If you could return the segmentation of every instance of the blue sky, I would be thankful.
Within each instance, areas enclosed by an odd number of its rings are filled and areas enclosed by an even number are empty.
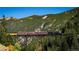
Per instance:
[[[70,10],[74,8],[72,7],[0,7],[0,16],[1,18],[3,14],[4,15],[7,17],[14,17],[18,18],[27,17],[33,15],[38,15],[51,14],[55,14],[63,12],[67,10]]]

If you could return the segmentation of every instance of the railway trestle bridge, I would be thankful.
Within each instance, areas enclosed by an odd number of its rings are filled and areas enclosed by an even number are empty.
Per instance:
[[[65,34],[61,32],[18,32],[16,33],[7,33],[8,35],[13,36],[17,36],[20,40],[22,44],[22,46],[28,45],[27,41],[28,43],[28,40],[29,37],[35,37],[33,36],[38,37],[51,36],[61,36],[65,35],[63,36],[68,35],[74,35],[70,33],[71,34]],[[76,34],[78,34],[77,32]]]

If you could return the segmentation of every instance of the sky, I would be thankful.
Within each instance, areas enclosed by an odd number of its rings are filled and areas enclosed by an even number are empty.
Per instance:
[[[30,16],[35,15],[40,15],[51,14],[55,14],[63,12],[69,10],[73,9],[73,7],[0,7],[0,16],[1,18],[4,14],[6,17],[12,17],[21,18]]]

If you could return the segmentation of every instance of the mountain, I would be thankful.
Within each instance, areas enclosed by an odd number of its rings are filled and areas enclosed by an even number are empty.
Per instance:
[[[58,14],[54,14],[40,15],[42,16],[38,15],[35,15],[23,18],[19,19],[16,19],[16,21],[14,20],[13,22],[12,20],[6,21],[7,23],[6,27],[8,30],[8,32],[13,32],[24,31],[22,32],[28,31],[26,32],[31,31],[56,31],[60,30],[60,28],[64,27],[67,22],[71,21],[72,18],[76,18],[74,16],[79,13],[79,9],[78,11],[79,8],[75,8],[72,10],[66,11]]]

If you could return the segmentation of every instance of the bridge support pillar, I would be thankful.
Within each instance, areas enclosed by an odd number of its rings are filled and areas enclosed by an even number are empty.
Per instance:
[[[28,40],[27,41],[28,37],[29,36],[24,35],[26,36],[19,36],[18,39],[21,45],[23,51],[24,50],[27,48],[27,44]]]

